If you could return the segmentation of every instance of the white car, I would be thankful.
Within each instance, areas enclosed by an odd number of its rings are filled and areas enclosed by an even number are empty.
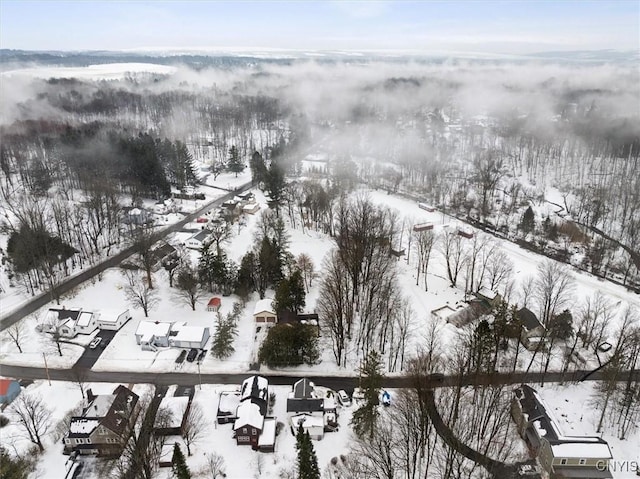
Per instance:
[[[96,337],[90,342],[89,347],[90,349],[94,349],[101,343],[102,339],[101,337]]]
[[[337,392],[337,398],[339,403],[344,407],[349,407],[351,404],[351,400],[346,391],[342,390],[341,390]]]

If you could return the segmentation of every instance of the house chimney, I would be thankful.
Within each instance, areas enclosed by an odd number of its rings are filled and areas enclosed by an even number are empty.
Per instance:
[[[93,393],[91,388],[87,388],[86,394],[88,403],[91,403],[95,397],[95,396]]]

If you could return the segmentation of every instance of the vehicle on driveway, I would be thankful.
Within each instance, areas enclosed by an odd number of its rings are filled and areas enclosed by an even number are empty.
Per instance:
[[[351,400],[349,396],[346,392],[345,390],[339,390],[337,393],[337,397],[338,401],[343,407],[347,407],[351,406]]]
[[[198,349],[194,348],[192,348],[188,353],[186,359],[188,362],[192,362],[194,361],[198,354]]]
[[[95,349],[102,342],[102,338],[100,337],[96,337],[90,342],[89,347],[91,349]]]
[[[201,350],[197,358],[197,362],[200,363],[204,358],[207,352],[208,351],[204,349],[202,350]]]
[[[177,358],[176,357],[175,363],[178,364],[182,363],[184,360],[186,356],[187,352],[186,350],[182,350]]]

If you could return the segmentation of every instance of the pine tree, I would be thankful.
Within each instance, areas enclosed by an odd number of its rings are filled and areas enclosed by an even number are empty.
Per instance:
[[[173,473],[177,479],[191,479],[190,471],[187,464],[184,456],[180,448],[178,443],[174,443],[174,448],[172,460],[172,467]]]
[[[229,153],[229,159],[227,165],[228,170],[235,173],[236,178],[245,168],[245,163],[240,159],[238,151],[235,145],[230,148]]]
[[[304,431],[301,422],[298,428],[296,439],[296,447],[298,455],[297,459],[298,473],[298,479],[320,479],[320,471],[318,466],[317,457],[308,431]]]
[[[523,215],[521,222],[521,227],[524,233],[527,234],[531,232],[535,229],[535,215],[530,205]]]
[[[234,337],[235,337],[237,333],[236,322],[233,313],[229,313],[224,319],[221,314],[218,314],[218,321],[214,335],[212,345],[211,352],[213,356],[219,359],[224,359],[229,357],[236,350],[233,346]]]
[[[264,181],[266,176],[267,169],[263,158],[261,154],[256,151],[252,156],[250,162],[250,167],[252,175],[252,180],[253,184],[258,184]]]
[[[361,387],[364,391],[364,403],[353,414],[351,423],[357,435],[361,437],[373,437],[379,412],[378,413],[379,396],[383,380],[381,359],[379,354],[375,351],[370,351],[363,365],[360,369],[361,381]]]

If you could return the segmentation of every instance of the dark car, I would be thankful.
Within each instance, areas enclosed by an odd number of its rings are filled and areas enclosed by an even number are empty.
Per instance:
[[[182,350],[179,355],[176,359],[175,362],[178,364],[183,362],[187,353],[187,351],[186,350]]]
[[[190,349],[187,355],[186,359],[188,362],[192,362],[194,361],[198,354],[198,349],[193,348],[191,349]]]
[[[207,352],[207,350],[203,350],[205,349],[201,350],[197,358],[197,362],[200,363],[204,358]]]

